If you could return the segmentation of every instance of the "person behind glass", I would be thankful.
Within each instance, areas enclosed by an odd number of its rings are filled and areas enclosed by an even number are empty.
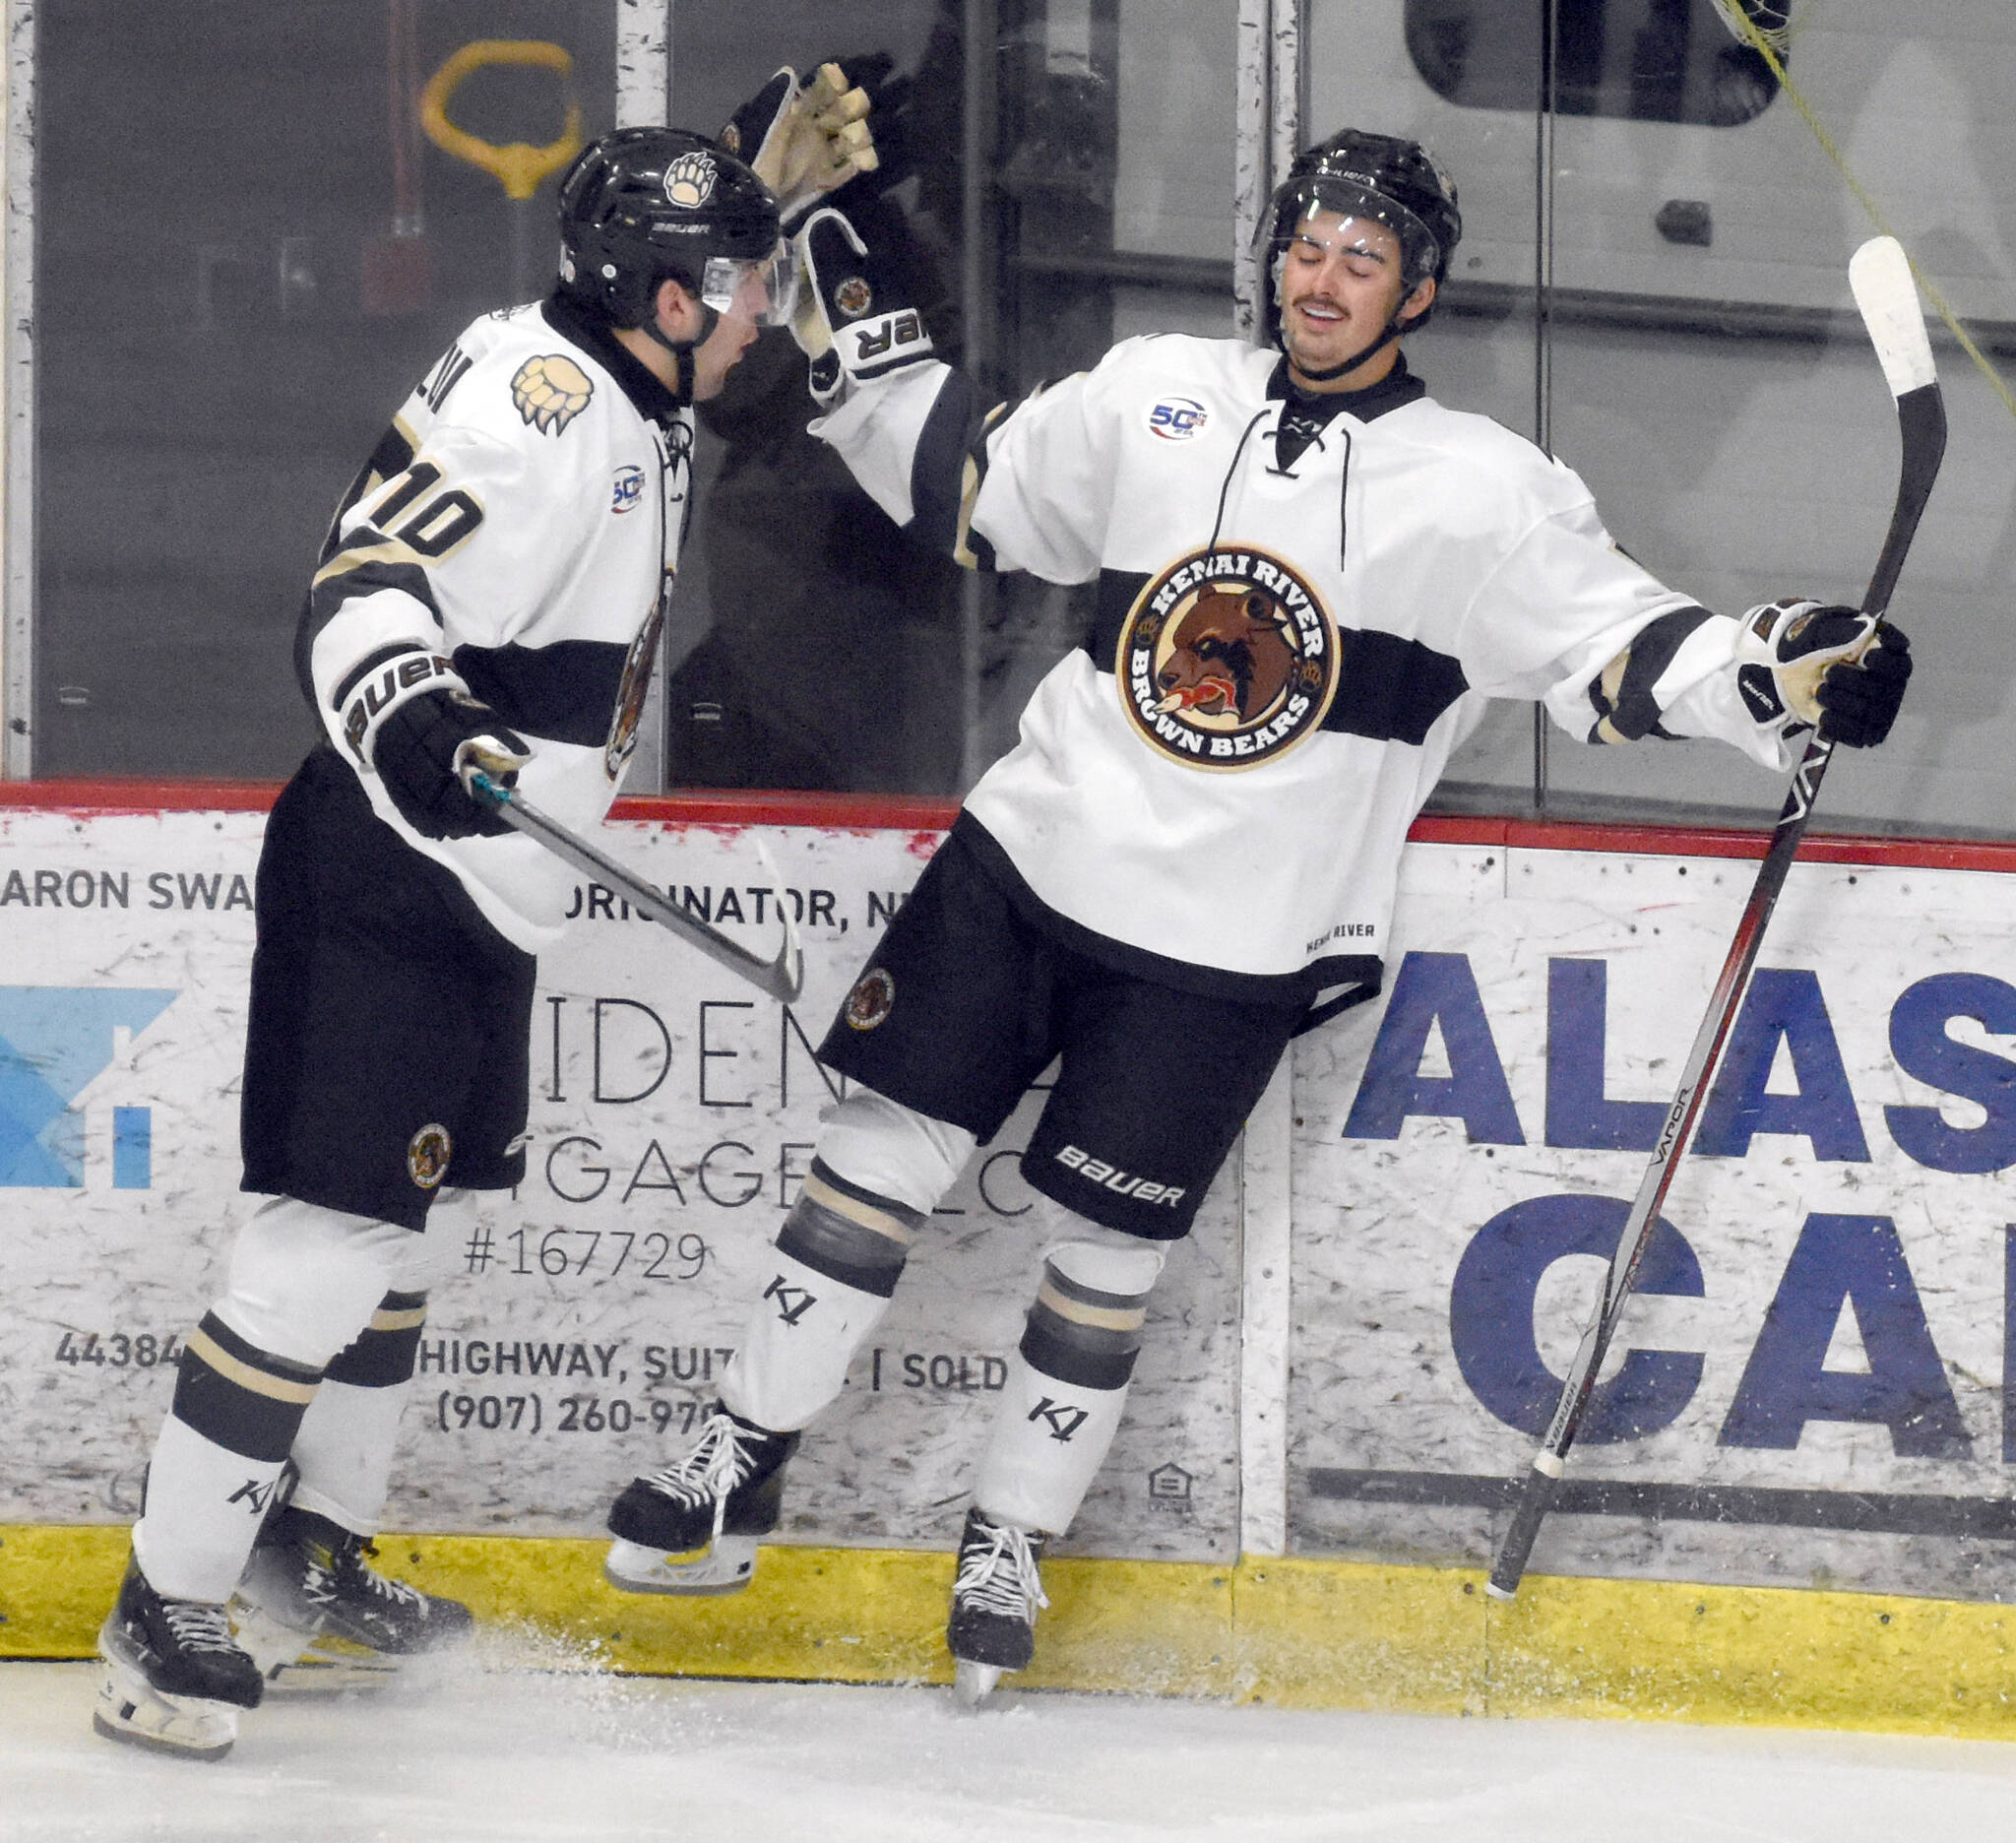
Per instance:
[[[1847,608],[1786,599],[1727,618],[1665,586],[1613,545],[1577,475],[1492,421],[1436,403],[1400,350],[1429,320],[1462,227],[1454,184],[1414,142],[1348,129],[1303,153],[1272,199],[1259,249],[1268,289],[1261,342],[1164,336],[1124,340],[1093,369],[1000,407],[932,353],[926,332],[842,214],[815,212],[795,240],[807,283],[796,322],[822,415],[811,425],[911,537],[975,566],[1098,585],[1094,631],[1040,682],[1022,715],[1020,743],[982,777],[841,1008],[819,1055],[855,1087],[830,1112],[713,1414],[691,1453],[624,1491],[610,1514],[609,1577],[647,1591],[738,1583],[778,1515],[786,1463],[879,1321],[929,1211],[1053,1057],[1060,1066],[1020,1168],[1032,1186],[1072,1213],[1069,1235],[1043,1250],[1025,1334],[981,1457],[960,1546],[948,1635],[963,1692],[975,1698],[1032,1660],[1043,1547],[1068,1529],[1117,1429],[1157,1279],[1293,1034],[1379,988],[1406,831],[1488,698],[1535,699],[1578,741],[1715,736],[1778,770],[1807,726],[1858,747],[1887,734],[1910,673],[1906,636]]]
[[[720,462],[697,512],[692,550],[704,563],[706,632],[665,678],[667,785],[923,794],[954,792],[961,767],[962,572],[953,560],[911,543],[857,486],[831,448],[806,432],[804,355],[782,329],[761,336],[721,395],[698,409],[700,430],[720,441]],[[956,169],[948,174],[947,142],[957,154],[957,126],[938,119],[958,85],[936,45],[915,78],[893,76],[886,52],[839,58],[850,82],[871,97],[877,165],[831,195],[889,264],[942,344],[958,330],[943,226],[957,218]]]
[[[336,511],[296,632],[296,674],[324,735],[278,798],[260,856],[241,1127],[244,1189],[265,1195],[231,1245],[221,1294],[187,1340],[117,1602],[99,1636],[107,1671],[94,1725],[109,1738],[211,1758],[226,1752],[269,1679],[327,1635],[387,1657],[454,1644],[472,1629],[468,1608],[381,1575],[372,1546],[431,1288],[469,1236],[475,1199],[521,1182],[536,953],[559,937],[574,873],[478,800],[470,777],[480,768],[577,830],[604,817],[630,754],[690,496],[693,405],[716,395],[763,323],[788,317],[794,280],[776,196],[754,168],[701,135],[660,127],[609,133],[580,154],[559,186],[560,278],[545,299],[485,314],[462,332],[401,408]],[[779,118],[804,108],[794,85]]]

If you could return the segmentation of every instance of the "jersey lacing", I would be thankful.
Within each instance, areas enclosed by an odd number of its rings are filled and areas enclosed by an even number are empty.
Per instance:
[[[1335,412],[1320,420],[1293,404],[1285,409],[1276,430],[1269,432],[1277,445],[1275,463],[1269,465],[1269,473],[1293,478],[1293,466],[1312,442],[1321,451],[1328,451],[1321,432],[1347,405],[1340,401]],[[1242,431],[1223,480],[1214,524],[1206,551],[1207,558],[1213,556],[1225,519],[1230,486],[1238,469],[1247,440],[1269,412],[1264,408],[1251,417]],[[1352,433],[1347,426],[1343,431],[1345,449],[1339,499],[1340,532],[1339,568],[1344,569],[1348,548],[1348,495],[1353,447]],[[1284,449],[1293,445],[1284,462]],[[1291,426],[1291,417],[1299,418],[1295,426]]]

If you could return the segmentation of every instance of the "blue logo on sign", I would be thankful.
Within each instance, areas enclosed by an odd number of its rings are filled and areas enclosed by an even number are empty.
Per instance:
[[[613,482],[612,512],[619,515],[629,512],[642,502],[645,482],[643,471],[635,466],[626,466],[617,470]]]
[[[1162,439],[1173,441],[1187,440],[1200,431],[1209,421],[1209,413],[1205,407],[1193,400],[1174,398],[1158,402],[1150,412],[1149,424],[1151,431]]]
[[[118,1031],[137,1035],[155,1021],[179,995],[178,990],[49,987],[0,987],[0,1187],[83,1187],[86,1120],[72,1104],[112,1062],[119,1049]],[[151,1184],[151,1108],[120,1107],[112,1109],[114,1188],[148,1188]]]

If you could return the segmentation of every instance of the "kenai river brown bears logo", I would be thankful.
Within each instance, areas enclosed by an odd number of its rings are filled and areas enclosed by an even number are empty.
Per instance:
[[[1122,625],[1114,667],[1124,708],[1136,731],[1157,750],[1191,767],[1241,770],[1282,755],[1321,725],[1337,689],[1339,645],[1336,625],[1308,583],[1280,559],[1250,546],[1228,545],[1188,556],[1148,582]]]

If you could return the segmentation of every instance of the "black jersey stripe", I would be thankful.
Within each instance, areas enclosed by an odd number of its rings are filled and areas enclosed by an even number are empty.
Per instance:
[[[1672,740],[1660,726],[1661,709],[1653,689],[1685,640],[1710,616],[1708,610],[1691,604],[1656,617],[1638,632],[1621,654],[1590,685],[1590,696],[1600,724],[1606,718],[1618,740],[1634,740],[1650,735]]]
[[[1340,630],[1339,688],[1321,728],[1330,731],[1421,746],[1432,725],[1468,690],[1468,681],[1457,659],[1420,643],[1376,630]]]
[[[596,747],[603,744],[620,695],[628,648],[612,641],[562,640],[539,648],[513,644],[489,649],[464,644],[450,656],[473,695],[496,710],[505,723],[529,736]]]
[[[390,589],[406,593],[421,604],[438,627],[441,617],[426,572],[410,549],[365,526],[354,533],[343,550],[318,573],[305,600],[296,629],[294,659],[297,682],[312,710],[317,704],[313,675],[313,647],[322,632],[338,614],[346,601]],[[355,561],[346,568],[343,558],[353,557]]]
[[[957,556],[965,539],[973,503],[985,473],[984,433],[990,419],[972,380],[959,370],[949,371],[920,432],[912,463],[911,481],[914,514],[909,536],[934,551]]]

